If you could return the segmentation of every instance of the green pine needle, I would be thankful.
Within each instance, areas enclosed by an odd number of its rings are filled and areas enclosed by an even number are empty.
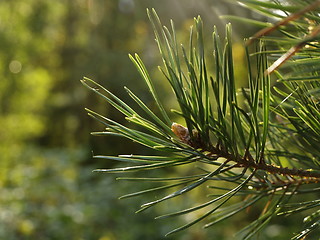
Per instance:
[[[243,239],[250,239],[260,231],[274,218],[280,215],[291,215],[315,208],[316,212],[305,217],[305,228],[292,239],[299,239],[319,230],[319,199],[299,203],[297,196],[319,192],[320,172],[320,115],[319,50],[318,36],[309,35],[307,28],[320,23],[319,12],[300,0],[295,4],[283,6],[273,1],[241,0],[250,9],[282,22],[276,27],[256,21],[242,19],[245,23],[267,27],[263,33],[255,36],[248,42],[253,46],[245,46],[248,77],[248,88],[236,89],[236,77],[234,69],[234,60],[231,25],[226,26],[226,38],[221,40],[215,27],[212,36],[213,57],[207,58],[207,41],[203,36],[204,27],[201,17],[194,18],[194,26],[190,29],[189,46],[179,45],[173,21],[170,22],[170,27],[164,27],[154,9],[147,11],[153,29],[163,65],[159,68],[170,85],[180,107],[170,112],[183,118],[186,126],[173,122],[156,91],[149,73],[141,58],[137,54],[129,56],[145,83],[157,107],[157,114],[135,94],[129,88],[124,88],[139,111],[91,79],[85,78],[81,81],[84,86],[100,96],[123,115],[125,119],[140,128],[128,127],[87,108],[88,115],[104,125],[106,130],[93,133],[94,135],[121,136],[153,150],[155,155],[129,155],[109,156],[99,155],[94,158],[116,161],[127,165],[108,169],[98,169],[94,171],[115,174],[146,171],[154,173],[153,177],[120,177],[116,179],[159,184],[139,191],[123,195],[121,198],[125,198],[163,193],[161,197],[143,204],[137,213],[178,197],[185,197],[192,193],[194,189],[207,185],[206,193],[207,200],[197,204],[162,215],[157,218],[176,217],[198,211],[205,211],[186,224],[171,231],[167,236],[185,229],[208,218],[210,220],[203,226],[208,228],[243,211],[253,208],[259,204],[265,204],[264,209],[258,218],[247,225],[238,235]],[[156,175],[158,170],[163,168],[171,169],[177,175],[169,177]],[[189,169],[188,173],[173,170],[182,166]],[[272,61],[281,61],[279,65],[270,71]],[[303,9],[304,20],[300,20],[299,9]],[[291,14],[295,17],[287,21],[285,14]],[[294,49],[292,56],[288,58],[288,49]],[[271,32],[277,30],[279,35],[272,37]],[[209,62],[215,66],[209,68]],[[230,202],[231,198],[239,202]],[[294,27],[288,28],[291,23]]]

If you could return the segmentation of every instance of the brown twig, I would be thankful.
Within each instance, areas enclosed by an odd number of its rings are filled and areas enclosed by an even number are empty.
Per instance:
[[[220,145],[218,146],[202,147],[202,149],[206,154],[208,156],[216,156],[224,158],[228,160],[228,161],[232,161],[237,163],[235,167],[248,168],[252,168],[256,170],[261,170],[267,172],[271,174],[276,175],[276,174],[286,176],[295,177],[308,178],[306,180],[314,182],[320,182],[320,173],[308,170],[292,168],[276,166],[274,165],[268,164],[263,161],[256,162],[250,153],[247,150],[244,157],[237,157],[232,154],[228,152]],[[172,130],[177,137],[183,142],[194,148],[198,149],[200,145],[198,144],[202,142],[199,138],[199,134],[197,139],[193,139],[190,137],[189,132],[187,128],[177,123],[172,123]]]
[[[320,32],[320,25],[318,25],[312,32],[312,33],[305,37],[305,38],[303,41],[292,47],[284,54],[279,58],[267,69],[265,74],[268,75],[275,71],[277,69],[284,63],[289,59],[297,52],[301,49],[308,43],[310,39],[312,39],[317,36]]]
[[[261,37],[269,34],[280,27],[281,26],[288,24],[290,22],[299,18],[304,14],[315,9],[316,8],[320,5],[320,0],[318,0],[313,3],[309,5],[303,9],[299,11],[292,14],[278,22],[271,27],[268,27],[261,30],[252,36],[246,43],[246,45],[248,45],[252,44],[252,42]]]
[[[236,162],[238,165],[238,167],[248,168],[252,168],[257,170],[261,170],[267,172],[271,174],[276,174],[286,176],[291,176],[291,177],[295,176],[305,178],[316,178],[320,183],[320,173],[308,170],[292,168],[284,167],[277,166],[265,163],[265,161],[258,162],[254,161],[252,156],[251,155],[247,153],[247,157],[242,158],[240,157],[235,157],[233,154],[227,153],[216,148],[212,148],[210,152],[212,154],[218,155],[227,159]]]

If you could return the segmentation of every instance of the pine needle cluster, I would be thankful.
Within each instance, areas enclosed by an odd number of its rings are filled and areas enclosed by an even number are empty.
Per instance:
[[[166,218],[182,215],[202,210],[193,220],[173,230],[168,235],[183,230],[207,218],[205,227],[210,227],[243,211],[247,211],[254,205],[263,204],[262,211],[258,217],[239,232],[241,239],[249,239],[256,234],[274,218],[278,216],[305,212],[302,228],[292,235],[292,239],[302,239],[310,235],[319,233],[320,225],[320,125],[319,38],[320,20],[318,8],[319,2],[296,1],[283,4],[277,1],[265,1],[241,0],[242,4],[276,21],[272,23],[259,22],[248,19],[238,18],[245,23],[257,24],[266,27],[246,42],[245,48],[247,58],[248,88],[236,89],[231,31],[231,24],[226,25],[226,38],[221,40],[215,28],[212,35],[213,43],[213,56],[207,60],[203,37],[203,23],[200,17],[195,18],[190,34],[189,45],[185,47],[180,45],[176,37],[174,23],[165,28],[154,10],[148,11],[163,64],[159,69],[170,84],[181,109],[171,111],[184,119],[184,123],[175,123],[164,107],[144,63],[137,54],[129,56],[148,88],[157,107],[157,114],[129,89],[125,88],[132,101],[141,109],[137,111],[105,88],[92,80],[85,78],[81,81],[85,86],[103,98],[139,128],[130,128],[87,108],[88,114],[105,125],[105,131],[94,134],[124,137],[154,150],[155,154],[151,156],[139,155],[99,156],[94,157],[129,163],[129,166],[110,169],[99,169],[95,171],[119,174],[136,171],[151,171],[161,168],[176,168],[185,165],[198,165],[197,173],[173,177],[156,176],[151,178],[120,178],[138,181],[163,182],[162,186],[128,194],[122,197],[130,197],[158,192],[165,195],[142,205],[140,211],[177,197],[190,194],[196,188],[205,185],[218,194],[209,194],[205,202],[157,218]],[[301,201],[300,195],[311,195],[311,200]],[[208,61],[214,62],[214,69],[208,70]],[[238,201],[229,201],[237,197]]]

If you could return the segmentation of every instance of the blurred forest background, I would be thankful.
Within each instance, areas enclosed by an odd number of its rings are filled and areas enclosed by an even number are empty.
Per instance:
[[[92,159],[92,151],[96,154],[107,154],[111,155],[137,153],[145,150],[132,143],[119,139],[94,137],[90,136],[91,131],[102,130],[102,126],[87,116],[84,107],[90,108],[106,115],[118,121],[123,121],[121,116],[82,86],[79,80],[84,76],[94,79],[125,100],[128,99],[122,86],[128,86],[148,104],[152,106],[151,99],[135,68],[128,58],[128,53],[139,53],[153,76],[159,93],[166,99],[166,107],[171,108],[176,106],[168,85],[164,84],[164,79],[158,71],[159,57],[151,28],[146,13],[146,8],[155,8],[165,24],[172,18],[175,22],[179,38],[183,41],[188,39],[189,29],[193,22],[193,17],[201,15],[204,21],[208,37],[208,46],[211,42],[210,35],[215,24],[223,35],[225,22],[218,17],[224,14],[251,16],[249,11],[223,1],[211,0],[54,0],[0,0],[0,7],[0,157],[0,239],[12,240],[21,239],[91,239],[106,240],[163,239],[164,234],[172,228],[170,221],[153,221],[157,210],[150,210],[145,213],[135,214],[143,199],[117,200],[121,195],[143,187],[127,182],[115,184],[115,176],[92,173],[93,168],[109,168],[115,163]],[[194,228],[166,239],[211,239],[207,236],[225,239],[233,232],[234,226],[226,226],[219,229],[211,229],[204,231]],[[249,36],[258,29],[239,27],[234,24],[235,56],[238,64],[236,72],[241,80],[246,78],[243,62],[242,38]]]

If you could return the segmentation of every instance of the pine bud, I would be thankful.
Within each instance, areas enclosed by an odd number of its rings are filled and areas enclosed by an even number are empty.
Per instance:
[[[175,123],[172,123],[171,129],[176,136],[179,137],[180,140],[185,143],[189,144],[190,142],[190,135],[188,130],[189,129],[185,127],[180,124],[173,122]]]

